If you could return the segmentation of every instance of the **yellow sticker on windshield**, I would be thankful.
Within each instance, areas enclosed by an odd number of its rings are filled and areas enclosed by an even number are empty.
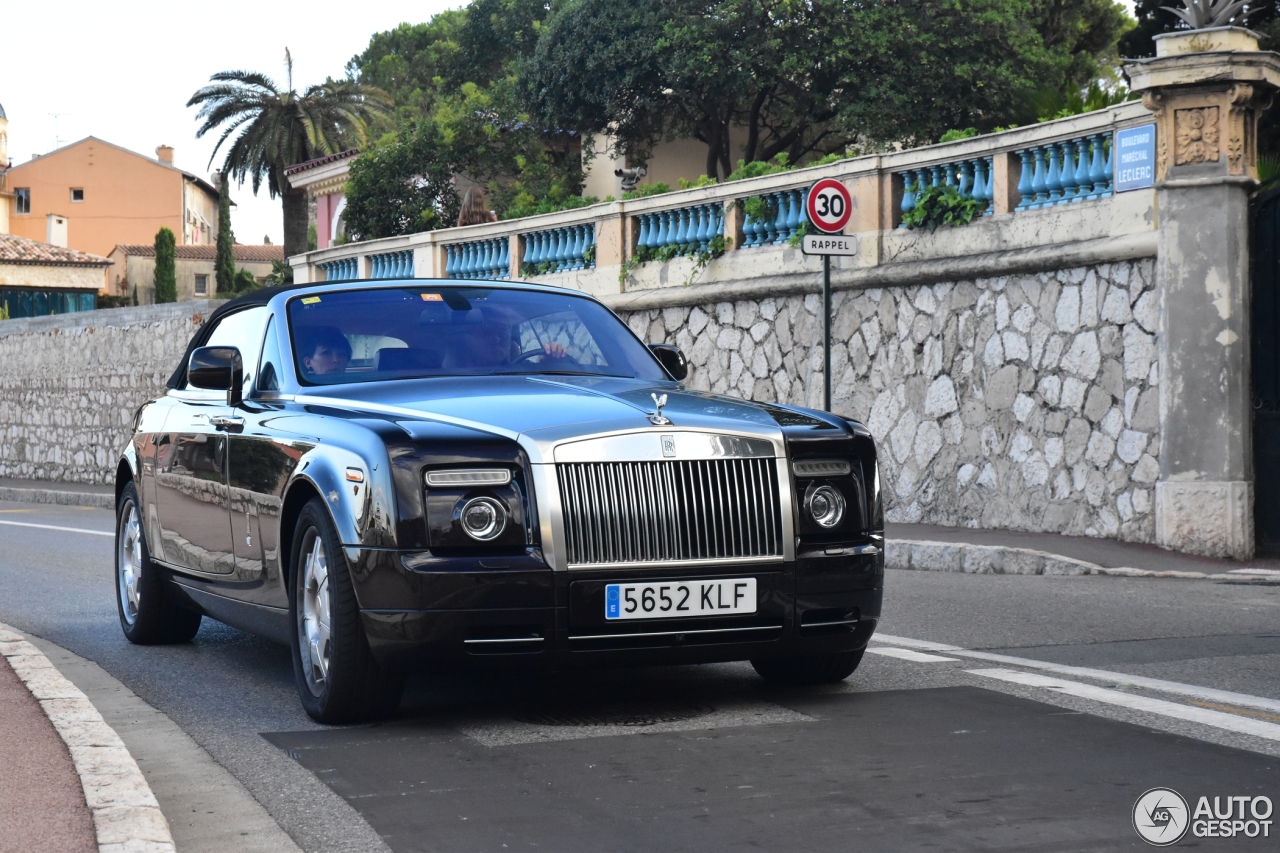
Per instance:
[[[424,302],[435,302],[444,301],[441,295],[437,293],[424,293],[419,295]]]
[[[304,304],[313,304],[321,302],[321,298],[317,296],[312,296],[310,297],[305,297],[300,301]]]

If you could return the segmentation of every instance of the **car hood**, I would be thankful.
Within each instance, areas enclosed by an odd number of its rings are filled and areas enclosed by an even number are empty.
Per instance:
[[[412,434],[414,420],[443,421],[515,437],[522,435],[589,433],[651,427],[648,415],[655,409],[653,394],[668,396],[662,413],[678,427],[776,432],[781,427],[808,429],[846,428],[839,420],[823,413],[790,409],[683,389],[672,382],[593,376],[541,376],[445,377],[356,384],[308,390],[298,401],[311,405],[323,405],[367,411],[393,417]]]

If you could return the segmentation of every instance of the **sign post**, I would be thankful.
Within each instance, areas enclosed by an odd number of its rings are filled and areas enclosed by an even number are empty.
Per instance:
[[[832,254],[850,256],[857,254],[857,241],[854,237],[839,236],[850,219],[852,208],[852,198],[847,188],[840,182],[833,179],[823,179],[814,184],[809,191],[805,202],[809,221],[824,234],[818,235],[807,235],[803,238],[802,251],[806,254],[823,256],[822,312],[823,316],[824,398],[824,411],[831,411],[831,307],[830,258]]]

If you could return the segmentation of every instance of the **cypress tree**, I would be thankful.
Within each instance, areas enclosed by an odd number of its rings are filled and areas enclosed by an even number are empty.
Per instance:
[[[234,235],[231,226],[230,212],[231,202],[229,192],[229,179],[225,171],[221,176],[220,184],[217,245],[215,265],[216,294],[231,294],[234,290],[235,264],[233,251]]]
[[[177,302],[175,256],[175,246],[176,242],[174,233],[166,227],[162,227],[157,233],[155,240],[155,300],[156,304]]]

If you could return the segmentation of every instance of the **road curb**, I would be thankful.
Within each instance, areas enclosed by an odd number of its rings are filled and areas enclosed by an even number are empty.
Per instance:
[[[36,488],[0,487],[0,500],[31,503],[89,507],[96,508],[115,509],[115,497],[111,494],[105,494]]]
[[[886,541],[885,562],[887,568],[907,570],[989,574],[1049,575],[1059,576],[1104,575],[1127,577],[1143,577],[1203,580],[1222,577],[1199,572],[1175,571],[1154,571],[1127,567],[1111,568],[1039,550],[1000,546],[988,546],[963,543],[900,539]],[[1241,583],[1244,578],[1230,578]]]
[[[37,701],[66,745],[80,780],[93,820],[100,853],[176,853],[169,825],[136,762],[114,730],[108,726],[88,698],[56,669],[44,654],[12,628],[0,622],[0,652]]]

